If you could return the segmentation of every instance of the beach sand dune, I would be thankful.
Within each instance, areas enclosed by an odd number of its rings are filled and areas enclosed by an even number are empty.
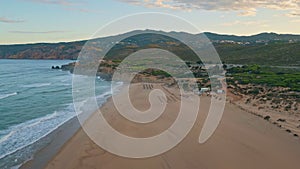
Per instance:
[[[73,136],[53,158],[46,167],[48,169],[140,169],[144,168],[149,169],[293,169],[300,168],[300,141],[286,132],[256,116],[244,112],[235,106],[231,104],[226,105],[224,114],[220,124],[213,136],[205,144],[198,144],[199,135],[210,106],[210,96],[201,96],[200,103],[200,109],[196,123],[191,131],[183,141],[171,150],[163,154],[154,157],[141,159],[134,159],[117,156],[106,151],[98,146],[87,136],[85,132],[81,129]],[[150,106],[147,97],[151,89],[158,89],[165,90],[167,100],[163,100],[165,98],[156,98],[168,103],[166,110],[159,119],[148,124],[139,124],[130,122],[119,114],[113,104],[111,99],[100,108],[107,121],[118,131],[129,136],[138,137],[147,137],[155,135],[165,130],[173,123],[177,116],[180,105],[179,93],[174,92],[175,88],[169,89],[160,85],[156,85],[134,84],[130,90],[130,97],[135,107],[140,110],[147,110]]]

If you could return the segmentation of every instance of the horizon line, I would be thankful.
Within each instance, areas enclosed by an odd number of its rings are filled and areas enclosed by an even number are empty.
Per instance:
[[[122,33],[113,34],[99,37],[91,38],[86,38],[74,40],[58,41],[44,41],[34,42],[16,43],[0,43],[1,46],[18,45],[25,45],[44,44],[51,44],[68,43],[72,43],[86,41],[93,40],[91,39],[104,38],[111,37],[120,35],[136,31],[154,31],[159,32],[159,31],[167,33],[175,32],[176,33],[187,33],[193,35],[198,35],[204,33],[208,33],[220,35],[230,36],[245,37],[249,37],[257,35],[266,33],[269,34],[285,35],[289,35],[300,36],[300,34],[294,33],[296,34],[290,33],[283,33],[269,32],[267,31],[258,33],[248,34],[242,34],[226,33],[213,32],[209,31],[205,31],[198,33],[193,33],[182,31],[167,31],[159,30],[147,29],[141,30],[143,29],[136,29],[138,30],[134,30]]]

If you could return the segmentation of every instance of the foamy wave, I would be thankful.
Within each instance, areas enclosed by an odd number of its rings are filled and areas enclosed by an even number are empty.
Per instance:
[[[60,111],[55,111],[54,113],[35,119],[28,121],[12,127],[5,131],[0,132],[3,133],[8,133],[0,139],[0,159],[1,159],[22,149],[34,143],[47,135],[72,118],[76,116],[73,103],[70,103],[64,110]],[[101,103],[105,102],[107,98],[111,95],[111,91],[109,91],[95,97],[100,100]],[[80,102],[82,106],[85,104],[86,99],[85,101]]]
[[[42,138],[76,115],[74,112],[72,105],[70,104],[67,109],[64,110],[59,112],[56,111],[53,113],[40,118],[34,119],[20,124],[12,127],[8,129],[5,136],[0,139],[0,159],[4,158],[4,157],[17,151],[27,146],[32,144]]]
[[[30,88],[35,88],[47,86],[51,85],[51,83],[33,83],[35,84],[24,85],[21,87]]]
[[[1,162],[9,160],[10,162],[5,165],[11,167],[14,166],[18,167],[21,161],[11,161],[13,159],[27,159],[42,147],[44,146],[44,143],[38,143],[43,138],[47,138],[46,136],[77,115],[81,113],[76,114],[73,103],[68,103],[70,104],[65,104],[66,107],[60,110],[39,118],[35,119],[10,127],[6,130],[0,131],[1,136],[0,141],[0,158]],[[102,105],[108,97],[112,95],[111,89],[105,92],[101,92],[101,94],[97,96],[98,105]],[[85,104],[86,100],[84,100],[79,102],[79,108]],[[27,87],[32,87],[41,86],[41,82],[39,85],[27,85]],[[118,84],[113,87],[117,87],[121,85],[121,83],[116,83]],[[106,86],[108,90],[110,86]],[[0,168],[4,165],[0,164]],[[90,111],[94,113],[94,110]]]
[[[11,132],[0,139],[0,144],[5,141],[11,136],[15,133],[15,131],[11,131]]]
[[[13,92],[15,93],[5,94],[0,95],[0,99],[2,99],[12,96],[19,94],[17,92]]]

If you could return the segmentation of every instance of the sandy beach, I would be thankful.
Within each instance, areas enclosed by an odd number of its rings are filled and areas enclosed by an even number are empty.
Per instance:
[[[225,111],[221,122],[213,136],[205,144],[198,144],[199,135],[210,106],[210,96],[201,96],[199,113],[195,124],[191,131],[183,141],[171,150],[163,154],[151,158],[135,159],[121,157],[110,153],[96,145],[85,133],[82,128],[68,141],[48,163],[45,168],[50,169],[88,169],[92,168],[117,169],[121,168],[128,169],[138,169],[142,168],[153,169],[167,168],[176,169],[230,169],[251,169],[255,168],[262,169],[294,169],[300,167],[300,143],[299,139],[270,123],[254,115],[243,111],[236,106],[230,103],[226,104]],[[155,135],[167,129],[172,123],[176,119],[180,101],[178,92],[173,88],[168,88],[158,84],[151,87],[164,90],[168,99],[168,103],[165,111],[160,118],[153,122],[146,124],[139,124],[130,122],[119,114],[110,99],[101,107],[101,111],[111,126],[120,132],[129,136],[138,137],[147,137]],[[150,107],[147,97],[152,88],[148,88],[141,84],[133,84],[130,89],[130,97],[133,104],[138,110],[146,110]],[[86,123],[92,122],[93,116]],[[30,164],[26,167],[30,168]]]

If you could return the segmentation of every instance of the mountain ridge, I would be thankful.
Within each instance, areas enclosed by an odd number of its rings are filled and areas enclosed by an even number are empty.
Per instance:
[[[260,64],[300,66],[300,35],[287,34],[267,33],[263,32],[255,35],[245,36],[230,35],[218,34],[210,32],[206,32],[197,34],[192,34],[184,32],[174,32],[152,31],[159,33],[165,33],[179,37],[183,37],[188,40],[193,41],[195,36],[203,36],[203,33],[212,42],[219,54],[221,59],[227,63],[242,64],[249,64],[253,63]],[[4,45],[0,45],[0,59],[76,59],[83,46],[88,40],[82,40],[80,41],[49,43],[36,43],[26,44]],[[90,41],[97,40],[107,42],[114,42],[114,39],[117,39],[121,37],[125,37],[129,35],[142,33],[148,30],[135,30],[133,31],[111,36],[92,39]],[[148,45],[152,43],[151,41],[139,41],[139,43],[148,43]],[[180,51],[184,56],[184,51],[179,49],[179,55]],[[126,48],[126,44],[122,47]],[[117,58],[119,56],[113,56]],[[137,44],[138,46],[142,44]]]
[[[222,33],[211,32],[207,32],[195,33],[196,34],[180,31],[171,31],[167,32],[154,30],[150,30],[155,32],[174,33],[180,33],[192,35],[199,35],[204,34],[207,36],[211,35],[215,35],[225,37],[233,37],[242,38],[253,37],[263,35],[268,35],[287,36],[294,36],[298,37],[300,41],[300,34],[290,34],[286,33],[284,34],[273,32],[263,32],[255,34],[247,35],[226,34]],[[35,42],[25,43],[7,44],[0,44],[0,46],[9,46],[16,45],[14,46],[21,45],[29,45],[48,44],[55,44],[68,43],[85,42],[93,39],[87,39],[85,40],[77,40],[69,41],[51,42]],[[133,32],[137,33],[140,32],[147,31],[147,29],[145,30],[135,30],[128,32],[119,34],[111,35],[103,37],[95,38],[98,39],[113,37],[129,33],[133,33]]]

